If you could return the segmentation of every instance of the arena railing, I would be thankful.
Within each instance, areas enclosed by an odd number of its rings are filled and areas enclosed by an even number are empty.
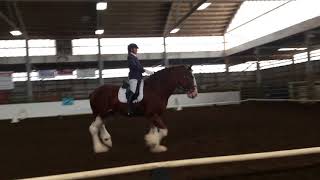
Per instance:
[[[171,168],[191,166],[205,165],[226,163],[247,161],[256,160],[268,159],[275,158],[280,158],[305,155],[316,154],[320,153],[320,147],[313,147],[309,148],[303,148],[299,149],[287,150],[276,151],[255,153],[246,154],[232,155],[213,157],[200,158],[169,161],[159,162],[150,163],[119,167],[103,169],[87,171],[72,173],[56,175],[49,176],[28,178],[22,180],[66,180],[84,179],[101,177],[131,173],[152,170],[162,168]]]

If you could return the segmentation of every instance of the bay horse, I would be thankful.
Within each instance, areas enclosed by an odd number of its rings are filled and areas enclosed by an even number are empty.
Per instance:
[[[198,93],[195,79],[192,73],[191,66],[181,65],[179,66],[175,66],[163,69],[155,73],[144,80],[143,98],[141,102],[136,103],[133,105],[134,109],[141,111],[144,117],[150,120],[150,130],[145,136],[145,141],[151,152],[158,153],[166,151],[166,147],[160,144],[162,138],[166,137],[168,133],[168,129],[163,121],[161,116],[166,109],[169,97],[173,94],[176,88],[181,88],[186,92],[189,98],[195,98]],[[112,146],[111,136],[107,131],[105,126],[107,122],[106,119],[115,113],[127,115],[128,109],[127,103],[121,103],[118,99],[118,91],[121,86],[109,85],[106,84],[99,87],[90,94],[90,105],[95,119],[92,123],[89,128],[92,137],[94,153],[98,153],[107,152]]]

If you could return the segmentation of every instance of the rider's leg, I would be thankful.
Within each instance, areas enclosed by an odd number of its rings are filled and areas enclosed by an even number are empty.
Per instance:
[[[135,92],[136,92],[137,84],[138,81],[135,79],[130,79],[129,81],[130,89],[128,99],[128,115],[132,114],[133,112],[132,108]]]
[[[131,115],[133,112],[132,108],[133,102],[134,93],[131,91],[129,91],[128,100],[128,115]]]

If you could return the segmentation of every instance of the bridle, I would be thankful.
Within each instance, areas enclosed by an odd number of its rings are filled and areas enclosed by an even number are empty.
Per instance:
[[[185,88],[180,85],[176,88],[185,92],[189,92],[197,88],[197,86],[195,85],[193,85],[189,88]]]

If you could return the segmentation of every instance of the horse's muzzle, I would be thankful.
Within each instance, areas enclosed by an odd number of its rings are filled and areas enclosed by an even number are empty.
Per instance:
[[[198,94],[197,87],[193,87],[192,89],[187,92],[187,96],[190,98],[195,98]]]

